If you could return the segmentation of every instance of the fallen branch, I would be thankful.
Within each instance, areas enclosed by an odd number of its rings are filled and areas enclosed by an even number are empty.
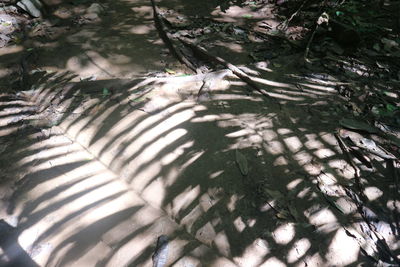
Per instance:
[[[394,233],[399,239],[400,237],[400,226],[399,217],[397,212],[399,208],[397,205],[399,199],[398,197],[400,193],[399,182],[399,176],[398,171],[399,173],[398,163],[394,160],[387,160],[387,167],[392,176],[394,185],[393,188],[393,207],[392,211],[394,220],[396,227]]]
[[[307,44],[305,51],[304,57],[305,61],[309,63],[311,62],[308,58],[308,56],[311,44],[314,38],[315,34],[319,27],[319,25],[316,25],[316,26],[313,30],[312,34]]]
[[[362,198],[362,201],[358,195],[353,192],[350,188],[344,188],[347,194],[355,203],[361,215],[368,227],[369,232],[363,232],[368,235],[375,244],[375,245],[380,257],[384,259],[389,259],[394,262],[399,263],[399,261],[387,244],[386,240],[379,232],[371,221],[367,213],[369,210],[364,204],[363,200],[367,199],[363,192],[362,187],[360,181],[360,171],[355,164],[353,160],[350,155],[350,150],[343,140],[339,135],[335,133],[334,135],[338,141],[340,147],[346,156],[350,164],[355,170],[355,178],[359,193]]]
[[[251,77],[234,65],[230,63],[219,57],[214,56],[209,53],[203,48],[199,46],[197,46],[182,39],[183,38],[178,38],[178,40],[188,47],[196,54],[210,61],[215,64],[219,64],[222,65],[232,71],[233,75],[234,74],[240,79],[246,83],[264,96],[270,98],[272,98],[269,94],[261,90],[257,85],[251,78]]]
[[[350,150],[344,141],[339,135],[340,134],[335,133],[334,135],[338,142],[338,143],[346,158],[348,163],[351,165],[354,170],[354,177],[360,194],[364,197],[362,188],[360,182],[360,170],[356,165],[353,160],[350,154]]]
[[[182,64],[184,64],[193,71],[197,73],[197,68],[186,58],[180,50],[176,49],[173,43],[172,39],[173,39],[170,35],[165,29],[166,29],[166,27],[163,21],[160,17],[157,6],[155,4],[154,0],[150,0],[153,10],[153,14],[155,25],[160,37],[170,51],[172,55],[178,59]]]

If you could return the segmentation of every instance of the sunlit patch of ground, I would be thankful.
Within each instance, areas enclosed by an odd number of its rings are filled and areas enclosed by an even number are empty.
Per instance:
[[[366,232],[372,229],[364,221],[349,193],[354,191],[354,169],[345,159],[334,135],[340,119],[347,114],[333,88],[339,83],[330,77],[294,75],[285,74],[296,65],[283,58],[276,64],[265,61],[243,68],[271,98],[266,98],[254,92],[227,69],[213,73],[175,77],[143,77],[139,79],[121,79],[167,66],[159,59],[162,47],[152,24],[149,2],[140,1],[117,1],[109,16],[87,23],[80,20],[81,28],[46,47],[37,46],[39,58],[36,64],[54,72],[38,71],[31,91],[20,94],[4,94],[0,102],[0,147],[3,173],[1,193],[2,217],[15,234],[12,239],[16,253],[28,261],[44,266],[99,266],[150,265],[158,235],[167,235],[170,240],[168,265],[183,266],[345,266],[371,263],[365,255],[376,257],[382,253]],[[373,184],[375,179],[383,179],[382,173],[369,172],[363,182],[366,186],[365,192],[372,204],[383,203],[393,206],[398,201],[388,194],[390,183]],[[395,252],[400,246],[386,220],[375,224],[386,231],[379,232]],[[245,18],[249,11],[232,8],[225,16]],[[228,53],[241,52],[241,45],[222,43]],[[3,262],[12,261],[12,254],[1,242]],[[75,15],[59,11],[61,20],[81,14],[77,6]],[[15,47],[1,55],[10,58],[21,51]],[[201,96],[198,92],[205,84],[209,87]],[[73,73],[59,73],[67,68]]]

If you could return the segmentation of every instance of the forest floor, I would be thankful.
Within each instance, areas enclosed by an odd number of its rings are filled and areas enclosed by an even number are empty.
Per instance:
[[[48,0],[44,18],[33,19],[16,8],[0,9],[0,167],[0,264],[14,266],[150,266],[156,261],[174,266],[400,266],[400,191],[399,187],[400,123],[400,40],[394,25],[377,18],[373,26],[364,21],[364,32],[333,21],[331,31],[315,21],[327,19],[326,14],[307,9],[297,0],[294,8],[284,1],[278,6],[267,1],[244,1],[242,6],[220,7],[212,1],[161,0],[155,8],[146,0],[90,1],[83,0],[67,2]],[[398,6],[381,7],[388,18]],[[160,235],[169,238],[166,246],[156,245]]]

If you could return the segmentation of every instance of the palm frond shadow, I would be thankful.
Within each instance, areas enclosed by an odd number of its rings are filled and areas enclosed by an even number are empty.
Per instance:
[[[34,246],[44,242],[65,228],[69,229],[68,237],[53,249],[52,253],[58,257],[47,264],[71,263],[82,258],[84,253],[94,250],[102,238],[90,238],[89,232],[100,237],[131,221],[138,224],[136,228],[121,234],[118,241],[109,242],[107,256],[97,262],[97,267],[111,264],[120,251],[124,251],[146,233],[154,237],[154,231],[167,234],[176,242],[181,239],[187,240],[179,254],[174,255],[174,262],[178,263],[186,255],[197,255],[199,262],[216,262],[221,258],[233,259],[243,257],[255,246],[262,246],[264,251],[254,258],[257,264],[276,262],[295,264],[317,257],[320,262],[331,262],[330,249],[342,231],[361,221],[355,209],[345,215],[329,203],[315,184],[320,173],[313,173],[317,165],[330,164],[334,167],[324,168],[324,173],[337,178],[341,184],[349,180],[335,164],[344,161],[331,133],[335,127],[326,123],[314,123],[320,119],[310,116],[310,121],[304,121],[304,105],[314,101],[314,96],[296,102],[288,100],[283,108],[255,94],[243,93],[243,85],[231,85],[228,89],[212,91],[213,97],[209,102],[198,104],[190,101],[172,102],[155,112],[147,113],[141,110],[150,100],[143,97],[154,84],[147,84],[134,90],[128,90],[140,83],[114,80],[79,83],[68,83],[57,93],[63,95],[61,103],[56,96],[53,101],[67,106],[58,123],[68,136],[84,150],[92,153],[93,159],[55,165],[27,175],[17,184],[16,196],[29,195],[52,180],[58,180],[61,173],[69,175],[97,161],[116,176],[62,197],[67,191],[103,174],[101,170],[92,169],[89,173],[75,174],[52,189],[27,201],[21,207],[17,196],[10,199],[18,208],[21,234],[58,211],[120,180],[127,188],[103,196],[91,203],[81,203],[79,208],[61,218],[36,238]],[[180,225],[181,229],[170,226],[163,229],[158,219],[147,223],[139,223],[137,217],[144,208],[130,208],[110,213],[105,218],[73,230],[69,224],[113,201],[123,198],[128,194],[138,195],[142,201],[162,211],[158,217],[172,225]],[[132,266],[148,262],[154,248],[154,239],[146,239],[144,246],[126,262]],[[245,177],[240,174],[234,155],[238,148],[248,159],[249,173]],[[79,114],[88,99],[79,96],[78,92],[86,94],[102,105],[93,113]],[[37,161],[38,167],[77,152],[80,149],[44,156]],[[102,87],[113,83],[114,95],[108,98],[102,97]],[[330,99],[332,95],[326,92],[313,109],[327,109],[323,97]],[[264,188],[281,192],[287,200],[265,194]],[[368,261],[361,251],[349,266]],[[40,150],[27,146],[27,154],[22,153],[19,160]],[[322,210],[331,216],[329,220],[317,222]],[[298,213],[293,217],[283,213],[289,206]],[[54,88],[44,86],[40,94],[49,95]],[[275,91],[282,95],[282,90],[277,87],[265,87],[270,92]],[[80,239],[84,234],[87,238],[83,250]],[[299,256],[291,256],[293,248],[299,249]],[[125,99],[142,99],[133,104]],[[212,250],[199,249],[205,245]],[[10,213],[15,210],[10,203]],[[25,169],[30,164],[21,164]]]

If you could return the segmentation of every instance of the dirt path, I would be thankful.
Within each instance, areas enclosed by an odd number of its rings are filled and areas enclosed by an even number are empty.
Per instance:
[[[204,75],[132,78],[172,66],[181,67],[168,57],[153,25],[149,1],[118,1],[111,5],[106,5],[108,13],[67,31],[62,24],[56,28],[60,33],[53,43],[35,48],[33,64],[48,72],[37,72],[33,90],[17,96],[3,95],[0,127],[3,169],[2,216],[10,234],[20,245],[10,250],[4,245],[1,261],[14,260],[13,252],[27,266],[151,266],[157,238],[163,234],[169,237],[168,266],[355,266],[372,264],[366,255],[378,259],[388,250],[377,247],[376,241],[359,228],[370,228],[362,219],[354,199],[348,196],[354,189],[354,169],[345,159],[334,135],[339,120],[347,115],[340,107],[341,103],[333,87],[336,83],[323,75],[317,78],[289,75],[284,58],[276,65],[249,64],[247,70],[274,99],[249,91],[248,86],[226,70]],[[372,173],[365,185],[367,197],[374,207],[393,198],[389,185],[374,182],[385,177]],[[387,230],[382,237],[395,251],[399,245],[390,227],[390,222],[378,219],[375,224]],[[87,9],[78,6],[73,10],[83,18]],[[197,94],[206,83],[208,90],[200,99]],[[78,78],[94,77],[96,81],[82,81]],[[191,5],[185,2],[181,5],[183,12]]]
[[[111,5],[107,3],[90,5],[87,1],[51,5],[47,8],[55,15],[46,20],[34,25],[26,41],[22,44],[23,48],[28,49],[31,55],[29,61],[31,69],[38,68],[49,71],[63,71],[67,70],[77,74],[81,78],[94,77],[98,79],[125,78],[130,78],[144,75],[150,72],[159,71],[175,60],[167,54],[167,50],[159,38],[154,26],[151,7],[148,1],[117,1]],[[48,1],[57,3],[57,1]]]

